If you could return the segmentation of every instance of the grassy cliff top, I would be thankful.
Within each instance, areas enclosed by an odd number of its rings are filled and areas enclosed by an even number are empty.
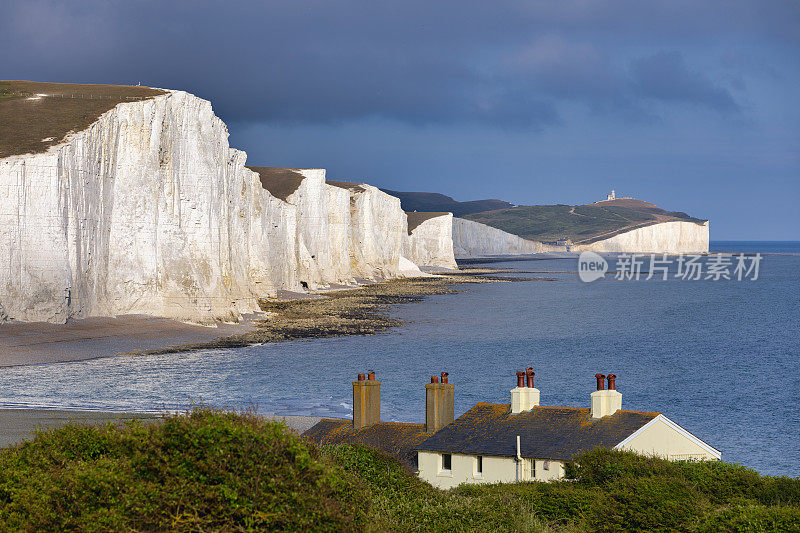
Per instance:
[[[563,238],[571,239],[575,243],[588,243],[608,238],[626,231],[659,223],[673,221],[681,221],[702,224],[705,220],[692,217],[682,212],[666,211],[649,202],[632,199],[619,199],[578,206],[557,205],[521,206],[505,209],[469,214],[461,217],[494,227],[530,240],[539,241],[552,241]]]
[[[50,146],[58,144],[70,133],[85,130],[104,113],[120,103],[143,99],[165,94],[162,90],[138,86],[53,83],[22,81],[0,81],[0,158],[21,154],[45,152]]]
[[[732,531],[797,531],[800,526],[800,479],[767,477],[741,466],[717,462],[676,462],[599,449],[579,457],[566,468],[574,480],[546,483],[467,485],[448,491],[437,490],[407,471],[398,461],[366,448],[343,445],[320,448],[288,431],[285,426],[247,414],[235,414],[203,409],[147,425],[136,422],[102,427],[71,426],[39,433],[34,441],[0,451],[0,531],[560,531],[678,531],[701,532]]]
[[[348,190],[358,192],[364,192],[365,190],[361,183],[351,182],[331,180],[327,180],[326,183],[329,185]]]
[[[514,205],[504,201],[493,199],[459,202],[448,196],[438,193],[416,192],[403,192],[386,189],[380,189],[384,192],[400,199],[402,209],[408,212],[418,211],[423,212],[450,212],[457,216],[462,216],[471,213],[509,208]]]
[[[286,202],[288,197],[298,189],[303,181],[304,177],[297,169],[280,167],[265,167],[247,166],[247,168],[259,174],[261,185],[274,196]]]
[[[411,235],[412,231],[421,224],[426,221],[437,217],[451,214],[448,212],[414,212],[406,212],[408,223],[408,234]]]

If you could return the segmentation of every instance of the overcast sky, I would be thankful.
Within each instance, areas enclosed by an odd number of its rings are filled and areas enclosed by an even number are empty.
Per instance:
[[[249,165],[326,167],[330,179],[356,180],[398,190],[443,192],[460,200],[499,198],[519,204],[586,203],[603,198],[609,189],[711,220],[711,239],[800,240],[800,2],[760,0],[578,1],[314,1],[259,2],[71,1],[4,0],[0,24],[0,79],[147,85],[185,90],[207,99],[229,127],[231,145],[247,151]]]

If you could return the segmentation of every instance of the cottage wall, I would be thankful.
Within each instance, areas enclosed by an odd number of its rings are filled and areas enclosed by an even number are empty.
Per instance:
[[[482,456],[482,473],[477,473],[477,455],[465,454],[451,454],[451,469],[447,471],[442,469],[442,454],[438,452],[418,451],[419,477],[437,488],[449,489],[464,483],[511,483],[519,481],[552,481],[562,478],[564,474],[564,464],[559,461],[547,461],[540,459],[529,459],[523,458],[519,467],[519,479],[518,477],[517,462],[514,457],[498,456]],[[535,478],[531,476],[531,461],[536,463]],[[545,462],[549,462],[549,470],[544,470]]]
[[[704,443],[661,415],[615,448],[630,451],[644,455],[661,457],[672,460],[720,460],[720,453]]]

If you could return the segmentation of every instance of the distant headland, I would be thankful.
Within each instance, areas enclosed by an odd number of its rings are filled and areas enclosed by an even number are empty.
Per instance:
[[[384,191],[363,182],[327,181],[325,169],[249,166],[245,152],[229,147],[227,126],[215,115],[209,102],[182,91],[144,87],[3,81],[0,87],[0,233],[0,320],[63,322],[75,318],[146,314],[197,323],[236,322],[244,315],[261,311],[260,300],[276,297],[282,290],[297,293],[356,286],[365,282],[426,275],[421,269],[457,269],[456,258],[583,250],[676,253],[708,251],[708,222],[637,200],[616,197],[582,206],[517,206],[501,200],[459,202],[440,194]]]

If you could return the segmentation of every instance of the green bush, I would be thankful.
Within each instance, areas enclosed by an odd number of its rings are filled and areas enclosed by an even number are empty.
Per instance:
[[[201,409],[185,415],[169,417],[157,424],[93,427],[68,426],[59,430],[39,433],[33,442],[0,451],[0,531],[77,530],[241,531],[276,530],[299,531],[472,531],[476,532],[663,531],[713,532],[800,531],[800,479],[764,477],[742,466],[716,462],[674,462],[601,448],[578,457],[570,467],[574,480],[501,484],[464,485],[449,491],[437,490],[403,468],[397,460],[365,447],[345,445],[317,447],[290,433],[281,423],[265,422],[257,417]]]
[[[352,531],[363,530],[367,501],[356,480],[319,454],[318,450],[287,430],[283,424],[262,421],[256,417],[201,409],[184,416],[170,416],[159,424],[145,425],[135,422],[123,426],[85,427],[70,425],[58,430],[39,433],[34,441],[0,452],[0,531],[68,530],[95,531],[122,530],[284,530]]]
[[[332,459],[361,480],[371,497],[368,521],[376,530],[407,531],[703,531],[721,530],[739,531],[792,530],[799,511],[795,500],[800,479],[763,477],[749,468],[718,462],[677,462],[640,456],[633,453],[598,449],[578,457],[572,466],[574,481],[539,483],[464,485],[449,491],[436,490],[409,473],[394,460],[366,448],[341,445],[324,449]]]
[[[793,507],[776,507],[756,506],[740,507],[726,508],[705,517],[695,530],[701,533],[723,533],[794,532],[800,531],[800,509]]]
[[[394,459],[362,446],[338,445],[325,447],[323,451],[350,473],[359,477],[371,498],[368,520],[373,531],[412,531],[441,532],[468,531],[481,532],[489,530],[504,531],[541,531],[545,525],[534,517],[533,509],[521,494],[529,494],[530,488],[524,489],[520,494],[500,491],[485,490],[477,486],[463,486],[448,492],[435,489],[405,469]],[[517,489],[522,485],[503,485]]]
[[[798,512],[800,480],[791,478],[762,476],[753,470],[739,465],[720,462],[700,462],[672,461],[641,456],[634,453],[597,449],[578,458],[571,468],[576,484],[585,490],[600,489],[609,497],[605,505],[594,505],[586,516],[585,525],[594,530],[603,531],[624,531],[694,530],[698,527],[698,519],[707,517],[712,528],[730,522],[745,523],[752,518],[755,524],[765,523],[772,518],[783,520],[787,517],[796,517]],[[790,504],[795,507],[765,507]],[[728,509],[735,504],[735,510]]]

